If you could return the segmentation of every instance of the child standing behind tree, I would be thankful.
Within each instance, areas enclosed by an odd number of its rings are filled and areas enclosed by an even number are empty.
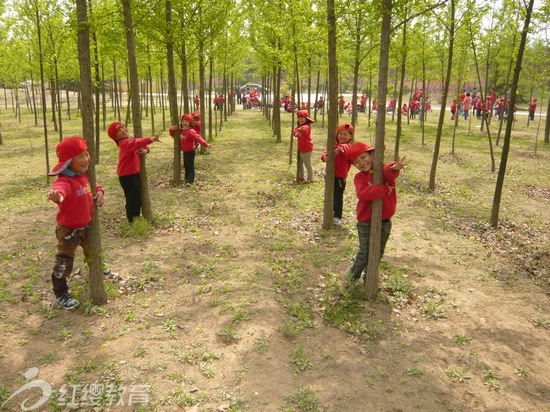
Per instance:
[[[313,148],[313,143],[311,137],[311,125],[315,121],[308,117],[308,113],[307,110],[299,110],[297,113],[297,125],[294,129],[293,134],[297,139],[297,147],[302,160],[302,166],[299,171],[299,183],[309,183],[313,182],[313,172],[311,159]],[[307,181],[304,177],[304,171],[303,169],[304,165],[307,171]]]
[[[334,217],[333,224],[338,226],[342,224],[343,208],[343,198],[346,185],[346,180],[351,165],[346,157],[350,147],[349,143],[353,137],[354,129],[352,125],[348,123],[344,123],[339,125],[337,130],[335,152],[335,158],[334,163],[335,167],[334,188],[333,209]],[[321,161],[326,162],[327,150],[324,150],[321,156]]]
[[[188,114],[184,114],[181,119],[179,127],[180,131],[180,147],[183,153],[185,176],[185,181],[187,185],[193,184],[195,180],[195,169],[194,165],[195,157],[195,142],[196,142],[205,147],[213,147],[203,139],[192,127],[193,120],[192,116]],[[169,132],[171,136],[174,136],[174,132],[179,128],[175,125],[170,127]]]
[[[192,123],[192,127],[198,134],[202,136],[201,134],[202,130],[201,117],[200,113],[197,111],[193,113],[192,114],[192,118],[193,122]]]
[[[131,223],[135,218],[140,216],[142,206],[141,193],[141,185],[140,168],[141,166],[140,157],[146,156],[150,151],[148,145],[154,142],[160,142],[159,138],[161,133],[157,133],[153,138],[136,138],[129,136],[127,128],[123,123],[116,121],[111,123],[108,129],[108,136],[115,141],[119,149],[119,156],[117,170],[119,181],[124,192],[126,200],[125,208],[128,221]]]
[[[361,142],[356,142],[349,148],[348,159],[360,172],[355,175],[354,180],[358,201],[357,206],[357,224],[359,243],[359,250],[348,273],[347,279],[350,284],[358,280],[368,264],[369,253],[372,202],[377,199],[382,199],[382,229],[381,234],[380,257],[382,257],[391,232],[391,218],[395,213],[397,201],[395,186],[395,180],[405,165],[405,157],[399,158],[397,162],[391,162],[383,165],[383,184],[373,184],[374,170],[374,147]]]
[[[104,193],[102,187],[96,183],[96,193],[94,197],[86,173],[91,160],[85,140],[76,136],[65,139],[58,144],[56,151],[59,161],[49,174],[51,176],[57,176],[46,198],[59,206],[59,211],[56,218],[57,224],[56,228],[57,248],[56,260],[51,277],[57,304],[64,309],[73,309],[79,304],[69,292],[67,281],[72,272],[77,246],[81,246],[86,260],[89,256],[88,225],[91,222],[95,199],[97,206],[102,206],[104,202]]]

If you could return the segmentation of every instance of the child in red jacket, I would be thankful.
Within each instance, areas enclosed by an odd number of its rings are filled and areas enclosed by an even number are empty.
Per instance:
[[[192,114],[192,118],[193,122],[192,123],[192,127],[198,134],[202,136],[201,134],[202,130],[201,117],[200,113],[197,111],[193,113]]]
[[[51,277],[57,304],[64,309],[73,309],[78,305],[78,301],[74,299],[68,290],[67,278],[71,275],[77,247],[82,247],[85,258],[89,258],[88,225],[91,222],[95,199],[97,206],[102,206],[104,202],[104,192],[101,186],[96,183],[96,193],[94,197],[86,173],[91,160],[85,140],[80,137],[73,136],[66,139],[59,143],[56,150],[59,161],[49,174],[51,176],[57,176],[46,198],[57,204],[59,209],[56,219],[57,254]]]
[[[212,147],[212,145],[208,143],[192,128],[193,120],[192,116],[188,114],[184,114],[181,119],[179,127],[180,130],[180,147],[183,153],[185,176],[185,181],[187,185],[193,184],[195,180],[195,169],[194,165],[195,157],[195,144],[196,142],[205,147]],[[169,132],[171,136],[174,136],[174,132],[179,126],[175,125],[170,127]]]
[[[333,206],[334,216],[333,224],[339,227],[342,223],[343,207],[343,198],[346,185],[346,180],[351,165],[346,157],[350,147],[349,143],[353,137],[354,129],[352,125],[348,123],[341,123],[337,130],[335,152],[335,159],[334,163],[335,167],[334,190]],[[327,150],[324,150],[321,156],[321,161],[326,162]]]
[[[140,216],[142,204],[141,195],[141,187],[140,168],[141,164],[140,157],[147,155],[150,151],[148,145],[154,142],[160,142],[160,131],[152,138],[147,137],[143,138],[136,138],[129,136],[127,128],[123,123],[116,121],[111,123],[108,129],[108,136],[113,139],[119,148],[119,156],[117,169],[117,173],[126,198],[126,204],[125,206],[127,218],[130,223],[136,218]]]
[[[297,113],[297,125],[294,129],[293,134],[297,139],[297,147],[302,160],[302,166],[299,171],[299,179],[300,183],[309,183],[313,182],[313,171],[311,159],[313,148],[313,143],[311,137],[311,127],[310,125],[314,123],[313,119],[309,118],[307,110],[299,110]],[[304,173],[303,169],[304,165],[307,171],[307,180],[303,177]]]
[[[355,175],[354,182],[358,199],[357,208],[357,224],[359,243],[359,250],[348,273],[348,282],[352,283],[361,277],[368,264],[370,236],[372,202],[376,199],[382,199],[382,225],[380,253],[382,258],[391,230],[391,218],[395,213],[397,201],[395,186],[395,180],[405,165],[404,158],[398,158],[398,162],[391,162],[383,165],[383,184],[379,185],[373,184],[374,170],[374,147],[361,142],[355,142],[348,151],[348,159],[360,172]]]

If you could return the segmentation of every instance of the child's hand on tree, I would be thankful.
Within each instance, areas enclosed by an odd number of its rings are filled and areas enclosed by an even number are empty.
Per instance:
[[[100,207],[104,205],[104,192],[101,190],[102,191],[98,191],[94,197],[94,201],[95,200],[98,207]]]

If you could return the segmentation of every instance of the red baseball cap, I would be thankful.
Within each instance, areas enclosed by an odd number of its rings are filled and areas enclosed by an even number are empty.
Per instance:
[[[369,151],[374,151],[375,147],[369,145],[362,142],[354,142],[350,147],[350,148],[347,153],[348,160],[351,164],[352,163],[363,153]]]
[[[343,130],[348,130],[353,136],[354,132],[354,128],[351,124],[347,123],[343,123],[338,126],[337,133]]]
[[[113,121],[109,126],[107,131],[108,135],[111,139],[116,140],[117,135],[120,128],[125,125],[122,122],[118,121]]]
[[[58,144],[56,149],[56,153],[59,161],[57,164],[48,175],[53,176],[57,175],[64,171],[69,165],[74,157],[87,150],[88,150],[86,141],[82,138],[77,136],[73,136],[65,139]]]
[[[190,124],[193,123],[193,119],[192,116],[188,114],[184,114],[181,118],[181,120],[187,120]]]
[[[302,117],[306,118],[306,123],[314,123],[314,120],[310,118],[309,119],[309,114],[307,110],[299,110],[297,113],[297,117]]]

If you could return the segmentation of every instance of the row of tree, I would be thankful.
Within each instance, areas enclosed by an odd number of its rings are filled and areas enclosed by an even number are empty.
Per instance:
[[[280,110],[269,111],[270,101],[278,109],[285,72],[286,85],[299,104],[304,85],[311,96],[313,79],[316,79],[316,97],[323,80],[328,86],[328,114],[327,147],[333,147],[337,122],[337,96],[343,79],[350,79],[352,87],[352,124],[357,120],[357,97],[361,87],[379,99],[379,111],[376,122],[376,154],[381,157],[384,141],[389,67],[395,67],[394,90],[398,91],[398,108],[402,103],[405,78],[427,90],[430,82],[442,83],[441,104],[445,107],[449,96],[457,93],[459,88],[477,85],[483,99],[492,85],[502,93],[511,90],[511,106],[515,103],[520,89],[541,98],[548,89],[550,58],[548,42],[532,30],[531,19],[548,22],[549,10],[548,0],[533,13],[533,3],[459,0],[415,1],[372,0],[367,2],[354,0],[345,2],[329,0],[325,3],[291,0],[266,3],[255,0],[222,2],[210,0],[196,2],[127,0],[77,0],[77,7],[55,0],[24,0],[13,3],[2,19],[4,24],[0,29],[0,51],[4,57],[0,62],[0,77],[14,86],[26,79],[39,83],[47,165],[49,170],[46,91],[44,84],[51,83],[52,109],[57,108],[57,123],[62,137],[61,84],[78,78],[81,89],[81,106],[84,136],[98,154],[99,146],[100,119],[101,108],[105,111],[105,96],[101,101],[101,89],[107,80],[118,86],[120,76],[128,79],[130,104],[126,120],[132,121],[134,136],[142,136],[142,107],[147,98],[139,86],[146,82],[152,115],[154,110],[153,85],[168,83],[169,124],[177,124],[181,113],[190,111],[190,84],[198,84],[201,114],[212,138],[212,104],[205,105],[206,90],[213,90],[214,78],[221,79],[225,101],[247,70],[262,79],[264,87],[264,108],[277,140],[281,141]],[[438,155],[445,110],[441,110],[429,186],[434,190]],[[152,220],[147,183],[146,166],[142,163],[143,215]],[[332,185],[326,186],[324,227],[332,226]],[[179,142],[175,138],[173,183],[179,185],[181,173]],[[510,115],[507,125],[499,176],[504,173],[512,123]],[[398,111],[395,157],[399,154],[401,115]],[[232,106],[226,104],[219,122],[226,121]],[[327,167],[329,183],[334,159],[329,156]],[[182,101],[179,105],[176,79],[180,79]],[[379,239],[380,229],[375,222],[372,233]],[[375,283],[370,275],[369,287],[375,294]],[[373,211],[374,223],[380,206],[376,203]],[[489,142],[492,146],[489,125],[485,122]],[[368,271],[377,275],[377,262]],[[381,178],[381,170],[376,170],[375,183]],[[498,222],[498,206],[491,222]],[[127,75],[119,75],[121,63]],[[151,114],[153,132],[156,125]],[[374,249],[380,243],[373,240]]]

